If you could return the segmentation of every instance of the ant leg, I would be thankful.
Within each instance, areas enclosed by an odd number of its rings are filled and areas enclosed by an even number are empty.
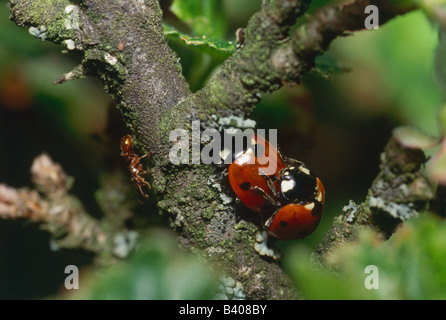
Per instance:
[[[150,190],[151,190],[151,186],[150,183],[145,180],[143,182],[149,189]]]
[[[270,195],[266,193],[263,189],[256,186],[252,187],[249,188],[254,191],[260,193],[268,202],[274,206],[280,207],[280,203],[274,200]]]
[[[220,182],[227,179],[228,177],[228,168],[226,167],[220,174],[220,175],[215,178],[215,182],[216,181]]]
[[[146,198],[150,198],[148,196],[143,190],[141,185],[138,185],[139,190],[142,196]]]
[[[138,158],[141,159],[142,159],[146,157],[151,155],[151,152],[149,152],[144,155]]]

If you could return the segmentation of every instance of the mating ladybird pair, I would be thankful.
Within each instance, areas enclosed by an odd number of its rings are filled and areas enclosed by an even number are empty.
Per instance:
[[[322,217],[324,201],[324,188],[320,180],[300,161],[287,159],[286,163],[276,148],[260,136],[251,136],[251,145],[264,149],[260,156],[256,156],[252,149],[248,148],[234,157],[234,161],[228,166],[228,176],[232,189],[245,206],[252,211],[263,214],[271,214],[265,224],[269,235],[282,239],[288,240],[305,238],[312,233],[318,226]],[[122,155],[128,160],[133,184],[146,199],[148,195],[143,191],[143,187],[151,188],[150,184],[141,176],[148,172],[143,170],[141,160],[150,154],[146,154],[140,157],[133,151],[133,134],[124,136],[121,143]],[[267,175],[261,173],[265,163],[275,168],[273,174]]]
[[[246,207],[252,211],[263,214],[271,214],[264,225],[268,230],[268,234],[276,238],[288,240],[305,238],[313,232],[318,226],[322,217],[324,201],[324,188],[321,182],[303,163],[296,160],[284,160],[276,148],[266,140],[259,136],[252,136],[251,144],[265,149],[262,155],[256,156],[254,151],[250,148],[240,153],[228,167],[228,178],[231,186],[237,196]],[[264,163],[269,163],[270,166],[275,164],[276,171],[270,175],[260,174]],[[276,157],[270,155],[277,155]]]

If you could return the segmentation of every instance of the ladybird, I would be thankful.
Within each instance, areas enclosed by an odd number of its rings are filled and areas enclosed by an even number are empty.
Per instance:
[[[265,223],[269,235],[279,239],[290,240],[304,238],[312,233],[318,226],[322,217],[325,195],[323,184],[315,174],[305,167],[304,163],[293,159],[284,159],[276,148],[261,136],[252,136],[251,144],[257,148],[262,147],[266,151],[257,158],[252,148],[248,148],[234,157],[233,161],[228,168],[228,176],[231,187],[237,196],[245,206],[254,212],[265,214],[272,214]],[[261,170],[268,161],[276,165],[275,170],[271,175],[260,174]],[[274,151],[276,157],[272,156]]]
[[[301,239],[306,237],[315,231],[321,221],[325,196],[325,192],[322,182],[309,171],[308,174],[304,173],[288,179],[282,180],[282,187],[285,186],[285,190],[281,191],[282,197],[289,196],[292,201],[279,208],[268,220],[265,225],[268,229],[268,235],[272,236],[279,239],[288,240]]]
[[[236,195],[249,210],[259,213],[265,213],[274,211],[274,204],[280,199],[275,191],[279,188],[278,182],[279,170],[287,168],[278,150],[270,143],[262,137],[254,134],[251,138],[251,145],[256,147],[258,151],[263,148],[264,152],[257,152],[260,156],[256,156],[255,152],[252,148],[248,148],[237,155],[233,155],[234,159],[227,169],[228,179],[232,189]],[[259,171],[263,167],[276,165],[276,169],[273,174],[268,176],[260,174]],[[277,156],[272,156],[274,152]]]

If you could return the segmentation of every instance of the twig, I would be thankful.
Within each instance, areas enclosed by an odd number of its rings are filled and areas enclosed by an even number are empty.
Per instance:
[[[390,237],[400,223],[410,218],[416,217],[426,209],[426,205],[433,199],[434,193],[428,179],[419,171],[427,159],[421,149],[413,149],[402,146],[395,137],[391,137],[381,156],[380,172],[374,181],[364,202],[358,205],[352,202],[343,208],[344,214],[336,217],[332,226],[318,247],[318,258],[323,261],[328,253],[341,244],[355,239],[357,232],[363,228],[371,228],[382,234],[386,238]]]
[[[391,5],[387,0],[358,0],[342,7],[330,6],[319,9],[309,20],[290,34],[287,34],[290,25],[305,12],[308,6],[308,1],[268,1],[263,7],[261,11],[253,16],[244,30],[245,38],[243,47],[224,63],[220,72],[213,77],[208,85],[185,102],[183,107],[187,110],[195,110],[201,120],[205,120],[212,124],[215,114],[221,117],[232,115],[244,116],[251,113],[262,97],[279,89],[285,82],[299,82],[301,78],[314,67],[316,56],[325,52],[333,40],[340,36],[346,36],[350,32],[365,29],[364,22],[367,16],[364,12],[365,7],[370,4],[375,4],[379,9],[381,25],[398,15],[408,12],[411,8],[400,9]]]
[[[72,182],[71,178],[66,175],[59,164],[54,163],[46,153],[35,158],[31,169],[32,179],[36,186],[36,191],[26,188],[16,189],[0,183],[0,219],[25,219],[37,224],[43,229],[51,233],[53,237],[54,244],[61,248],[81,248],[96,253],[113,255],[113,234],[105,230],[99,221],[89,215],[85,210],[78,199],[68,193]]]

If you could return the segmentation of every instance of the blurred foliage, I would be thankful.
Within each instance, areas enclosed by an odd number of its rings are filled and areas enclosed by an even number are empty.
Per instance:
[[[79,291],[66,297],[71,299],[128,300],[154,300],[211,299],[217,294],[218,279],[209,269],[209,267],[197,261],[196,257],[186,253],[179,248],[175,237],[169,231],[151,229],[141,240],[137,247],[125,261],[119,262],[105,270],[86,271],[82,276],[79,287]]]
[[[245,27],[251,15],[258,11],[261,6],[261,0],[242,1],[234,0],[198,0],[194,1],[182,0],[160,0],[164,13],[164,30],[170,45],[180,57],[184,75],[187,79],[193,93],[203,87],[224,60],[234,53],[236,49],[236,39],[235,32],[238,28]]]
[[[332,252],[328,259],[331,266],[336,269],[336,273],[326,270],[316,269],[312,264],[309,252],[299,247],[294,247],[287,256],[286,267],[297,286],[308,299],[422,299],[446,299],[446,220],[437,217],[426,213],[419,218],[410,220],[400,227],[390,239],[384,242],[378,235],[368,230],[363,231],[356,242],[346,244]],[[367,289],[365,284],[369,281],[368,276],[376,276],[375,282],[377,289]],[[377,272],[372,273],[366,272],[366,267],[371,265],[377,267]]]
[[[231,54],[235,52],[235,44],[231,41],[227,42],[220,40],[211,40],[204,36],[197,37],[189,36],[167,25],[164,25],[164,32],[168,40],[175,41],[183,43],[187,46],[193,47],[198,49],[206,53],[217,56],[221,56],[223,59],[228,58]]]
[[[334,42],[330,50],[342,64],[352,68],[351,76],[340,79],[335,79],[336,85],[350,87],[350,104],[357,107],[357,112],[371,113],[386,112],[395,117],[404,123],[414,125],[432,134],[438,134],[438,125],[436,115],[441,99],[441,94],[435,79],[433,70],[434,53],[438,43],[438,36],[437,31],[422,12],[416,11],[392,20],[377,30],[357,32],[352,37],[342,38]]]
[[[176,18],[182,21],[187,28],[181,28],[181,26],[174,27],[170,25],[168,20],[164,24],[164,31],[168,40],[180,42],[182,44],[196,49],[204,54],[206,53],[218,60],[225,59],[235,52],[235,43],[232,41],[226,41],[227,25],[227,20],[222,10],[223,0],[198,0],[194,1],[180,0],[174,0],[169,8],[170,12],[174,14]],[[185,31],[180,31],[180,29],[188,29]],[[174,25],[174,21],[169,21]]]
[[[416,127],[410,126],[400,126],[394,130],[394,137],[398,140],[400,144],[407,148],[418,149],[424,149],[432,147],[438,145],[438,138],[427,134],[423,131]]]
[[[221,39],[225,37],[227,19],[222,13],[222,0],[197,0],[193,1],[181,0],[173,0],[173,1],[169,9],[190,28],[192,35],[196,35],[200,36],[204,35],[210,38],[217,39]]]

